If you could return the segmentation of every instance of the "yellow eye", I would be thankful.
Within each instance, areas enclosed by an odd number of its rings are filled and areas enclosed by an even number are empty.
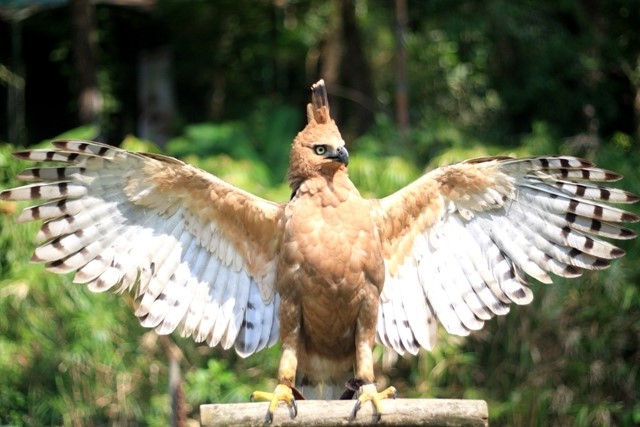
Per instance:
[[[316,145],[318,146],[314,146],[314,152],[318,155],[323,155],[325,154],[327,150],[326,146],[322,145]]]

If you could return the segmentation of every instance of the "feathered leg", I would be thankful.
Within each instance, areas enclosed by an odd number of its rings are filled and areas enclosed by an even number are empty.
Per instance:
[[[363,403],[369,401],[374,405],[375,411],[375,423],[380,420],[382,412],[382,400],[388,398],[395,398],[397,393],[395,387],[390,387],[380,392],[378,392],[374,383],[373,349],[375,333],[375,323],[377,320],[377,304],[378,298],[372,298],[378,294],[372,293],[368,300],[363,302],[359,312],[366,314],[358,317],[355,340],[356,340],[355,370],[356,376],[354,380],[347,384],[347,388],[351,388],[358,389],[358,397],[349,419],[354,420]]]
[[[270,402],[267,412],[265,416],[264,425],[272,424],[274,412],[280,402],[286,403],[290,410],[291,418],[297,417],[297,408],[296,399],[304,399],[299,391],[294,387],[297,364],[297,350],[300,337],[300,305],[295,303],[290,298],[282,297],[280,307],[280,332],[282,344],[282,353],[279,366],[278,377],[278,384],[272,393],[259,391],[252,392],[251,401],[258,400],[266,400]]]

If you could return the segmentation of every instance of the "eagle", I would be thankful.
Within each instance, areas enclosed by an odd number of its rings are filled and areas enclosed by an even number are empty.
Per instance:
[[[134,292],[137,303],[135,314],[142,325],[165,335],[178,330],[183,336],[249,356],[280,341],[281,354],[275,391],[256,391],[250,397],[269,401],[265,424],[271,423],[277,406],[283,401],[296,416],[296,398],[356,399],[350,417],[354,419],[363,403],[372,402],[379,421],[383,399],[395,397],[394,387],[379,391],[375,385],[373,347],[377,342],[401,354],[434,348],[438,321],[448,333],[465,336],[496,315],[506,315],[512,303],[524,306],[534,299],[527,277],[551,284],[552,275],[575,279],[585,270],[602,270],[626,252],[603,239],[631,239],[637,235],[623,224],[640,220],[639,216],[609,204],[637,202],[639,196],[600,184],[623,178],[585,160],[569,156],[477,158],[437,168],[381,200],[363,198],[348,176],[349,152],[330,113],[325,83],[321,80],[311,86],[311,101],[307,106],[307,124],[292,142],[288,178],[291,189],[290,201],[281,203],[265,200],[179,160],[157,154],[135,153],[96,142],[64,140],[53,141],[53,148],[15,152],[16,158],[47,163],[21,172],[19,178],[33,183],[0,192],[0,200],[41,200],[21,213],[17,222],[43,220],[32,260],[59,274],[74,272],[74,282],[85,284],[92,291]]]

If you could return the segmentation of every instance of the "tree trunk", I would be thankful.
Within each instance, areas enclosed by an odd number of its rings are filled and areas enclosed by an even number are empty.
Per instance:
[[[640,142],[640,86],[635,85],[634,90],[635,88],[635,93],[633,105],[634,123],[634,135],[636,139],[636,142]]]
[[[331,10],[331,15],[327,24],[327,29],[321,50],[321,58],[320,71],[321,75],[328,87],[334,86],[338,82],[343,54],[343,30],[341,22],[340,9],[340,3],[344,0],[334,0]]]
[[[373,123],[375,106],[373,86],[370,67],[366,58],[365,52],[357,21],[355,0],[333,0],[332,5],[332,11],[327,27],[326,35],[321,48],[320,61],[320,77],[324,79],[330,92],[338,99],[330,100],[332,116],[339,124],[346,139],[352,139],[366,132]],[[342,115],[343,111],[349,114]]]
[[[396,65],[396,118],[399,130],[403,136],[408,133],[410,124],[409,119],[408,85],[406,75],[406,62],[405,37],[408,19],[407,0],[395,0],[395,7],[396,39],[396,53],[395,57]]]
[[[96,41],[97,33],[94,7],[89,0],[70,0],[72,26],[74,33],[73,47],[74,51],[74,65],[78,88],[78,117],[81,124],[99,123],[103,105],[102,98],[97,79],[96,48]]]
[[[24,68],[22,48],[22,20],[18,17],[12,17],[11,22],[11,37],[12,45],[11,60],[12,70],[7,70],[9,75],[6,80],[7,84],[8,134],[8,140],[18,146],[26,144],[27,140],[26,121]]]
[[[355,94],[351,101],[356,101],[355,108],[349,108],[353,113],[350,117],[352,123],[347,123],[358,136],[365,133],[374,122],[375,99],[370,67],[366,56],[357,20],[355,0],[341,0],[341,11],[343,26],[343,38],[345,45],[344,53],[345,57],[342,75],[346,84]]]

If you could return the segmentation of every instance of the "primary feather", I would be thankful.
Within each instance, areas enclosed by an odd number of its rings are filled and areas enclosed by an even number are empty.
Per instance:
[[[227,347],[235,343],[247,314],[272,318],[275,310],[274,283],[267,271],[274,268],[275,251],[264,228],[277,227],[280,205],[265,201],[235,188],[211,175],[171,158],[130,153],[104,144],[79,141],[56,141],[54,150],[19,151],[15,156],[26,160],[64,162],[70,166],[31,168],[19,175],[24,179],[42,182],[2,192],[0,198],[15,200],[44,200],[42,204],[26,209],[18,220],[45,220],[37,239],[44,241],[34,252],[33,261],[44,262],[48,270],[58,273],[76,271],[74,281],[86,284],[93,291],[135,289],[140,302],[136,314],[144,326],[155,328],[161,334],[171,333],[177,328],[199,341],[222,342]],[[275,341],[267,339],[278,330],[269,326],[268,337],[245,334],[238,352],[247,355]],[[251,300],[251,310],[247,311],[250,289],[260,296]],[[205,319],[205,313],[221,313]],[[229,281],[228,293],[217,292],[225,289]]]

